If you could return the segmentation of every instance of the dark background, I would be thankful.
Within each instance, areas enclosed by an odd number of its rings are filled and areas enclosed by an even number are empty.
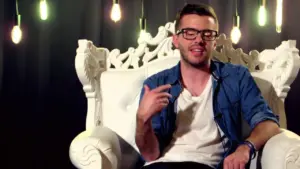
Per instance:
[[[5,140],[2,152],[5,157],[4,168],[13,168],[62,169],[73,168],[68,156],[69,146],[73,138],[85,128],[86,103],[85,96],[76,74],[74,62],[78,39],[88,39],[93,41],[95,45],[105,47],[109,49],[119,48],[124,52],[131,46],[136,48],[139,31],[139,19],[141,12],[141,0],[120,0],[122,11],[122,20],[115,24],[109,17],[112,0],[48,0],[50,7],[50,19],[44,23],[39,19],[38,10],[38,0],[19,0],[19,9],[22,16],[22,27],[24,36],[22,42],[18,45],[11,43],[10,32],[14,24],[15,6],[15,0],[1,0],[0,35],[0,84],[1,100],[0,104],[1,120],[4,129],[1,140]],[[276,1],[267,1],[268,15],[268,23],[266,27],[258,27],[256,13],[258,6],[258,0],[240,0],[238,5],[241,21],[242,39],[236,47],[242,47],[245,52],[254,49],[261,51],[267,48],[276,48],[282,40],[293,39],[297,40],[297,48],[300,49],[300,28],[299,19],[300,13],[299,8],[300,0],[292,0],[284,1],[284,11],[282,34],[277,34],[275,30],[275,17]],[[159,27],[169,21],[174,21],[176,12],[187,2],[202,2],[211,4],[215,9],[220,21],[220,31],[229,35],[232,25],[232,18],[234,10],[233,0],[226,1],[222,0],[145,0],[145,13],[148,25],[147,29],[154,37]],[[300,135],[300,128],[297,124],[300,117],[299,112],[296,107],[300,92],[300,78],[299,75],[292,86],[285,103],[288,123],[288,129]]]

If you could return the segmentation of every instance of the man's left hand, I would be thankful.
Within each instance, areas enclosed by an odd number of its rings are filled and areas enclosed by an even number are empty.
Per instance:
[[[250,152],[250,148],[246,145],[240,145],[236,150],[235,152],[228,156],[224,159],[223,168],[224,169],[245,169],[245,167],[249,160]]]

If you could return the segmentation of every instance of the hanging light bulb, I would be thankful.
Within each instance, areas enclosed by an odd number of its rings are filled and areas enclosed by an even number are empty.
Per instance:
[[[265,5],[265,0],[261,0],[260,6],[258,12],[258,22],[259,26],[265,26],[267,19],[267,13]]]
[[[276,30],[279,34],[281,32],[282,20],[282,16],[283,4],[283,0],[277,0],[276,15]]]
[[[147,34],[146,30],[141,30],[140,33],[140,38],[144,39],[147,35]]]
[[[140,38],[145,38],[147,34],[146,29],[146,19],[144,18],[140,18],[140,30],[141,28],[140,34]]]
[[[236,44],[238,43],[241,37],[241,32],[239,28],[240,27],[234,26],[231,32],[231,38],[233,43]]]
[[[141,6],[142,4],[141,9],[141,15],[142,15],[140,19],[140,31],[141,29],[140,34],[140,38],[144,39],[144,37],[145,39],[147,35],[146,28],[146,20],[144,12],[144,0],[141,0]]]
[[[240,24],[239,21],[240,23],[240,19],[238,15],[237,14],[234,18],[234,22],[232,31],[231,32],[231,37],[232,43],[237,44],[239,41],[241,37],[241,32],[239,28]]]
[[[113,3],[113,5],[111,11],[111,19],[115,22],[119,21],[121,18],[121,11],[120,6],[118,0],[114,0]]]
[[[42,20],[47,20],[48,16],[48,8],[46,0],[40,0],[40,16]]]
[[[12,30],[11,35],[13,43],[18,44],[19,44],[22,38],[22,31],[20,27],[21,26],[15,25]]]
[[[265,18],[267,17],[266,14],[267,16],[266,12],[267,14],[265,6],[260,6],[258,13],[258,22],[259,26],[265,26],[266,22],[267,19]]]
[[[13,28],[11,34],[12,42],[16,44],[19,44],[22,39],[22,31],[20,26],[21,24],[21,15],[19,14],[18,5],[18,1],[16,0],[16,17],[17,17],[16,19],[17,23]]]

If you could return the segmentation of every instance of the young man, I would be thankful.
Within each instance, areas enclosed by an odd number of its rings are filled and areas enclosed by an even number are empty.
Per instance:
[[[216,38],[218,34],[218,21],[214,11],[210,6],[187,4],[176,18],[176,33],[173,37],[173,44],[181,51],[181,59],[177,66],[158,73],[145,80],[137,115],[136,142],[142,156],[147,162],[143,168],[152,169],[194,168],[201,169],[219,168],[230,169],[244,169],[249,160],[255,156],[255,151],[261,148],[269,138],[279,133],[278,119],[272,112],[263,98],[251,75],[247,69],[241,66],[212,61],[212,52],[216,46]],[[242,118],[246,119],[252,130],[250,135],[247,139],[242,138]]]

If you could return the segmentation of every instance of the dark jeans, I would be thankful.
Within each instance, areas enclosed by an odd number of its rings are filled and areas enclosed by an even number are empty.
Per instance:
[[[214,169],[209,166],[202,164],[194,162],[157,162],[143,167],[140,169]]]

